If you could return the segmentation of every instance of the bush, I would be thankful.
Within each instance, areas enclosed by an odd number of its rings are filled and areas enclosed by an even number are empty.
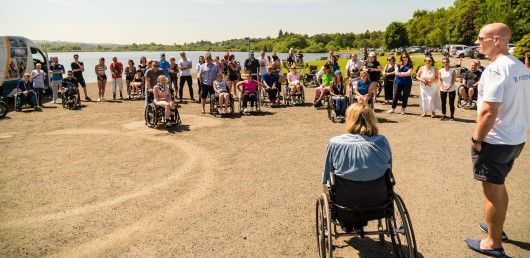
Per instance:
[[[526,53],[530,54],[530,34],[526,34],[521,40],[516,43],[515,51],[513,54],[516,58],[521,59],[523,59],[525,54]]]

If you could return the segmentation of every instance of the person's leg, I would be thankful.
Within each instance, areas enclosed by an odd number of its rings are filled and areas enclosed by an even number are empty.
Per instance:
[[[182,103],[183,94],[183,91],[184,85],[186,82],[186,77],[188,76],[181,76],[179,82],[179,86],[178,93],[179,99]]]
[[[242,96],[242,106],[245,110],[247,108],[248,94],[249,93],[243,93]]]
[[[101,95],[102,99],[104,99],[106,84],[107,80],[106,79],[102,81],[102,88]]]
[[[116,94],[117,82],[117,78],[111,78],[111,88],[112,92],[113,100],[116,99]]]
[[[395,84],[394,86],[393,93],[392,106],[392,110],[396,110],[395,109],[397,106],[398,100],[402,98],[401,93],[402,95],[403,87],[401,85]]]
[[[408,103],[408,99],[410,95],[411,91],[411,84],[407,85],[406,84],[403,88],[402,101],[402,108],[404,109],[406,108]]]
[[[447,92],[440,92],[441,101],[441,105],[442,113],[445,118],[446,115],[446,110],[447,94],[448,96]]]
[[[198,90],[198,96],[201,96],[201,93],[202,87],[200,86],[201,84],[200,80],[197,78],[197,83],[198,81],[197,85],[199,85]],[[190,98],[192,94],[192,93],[191,91],[190,94]],[[191,88],[190,90],[192,90]]]
[[[58,95],[58,88],[59,86],[58,81],[53,81],[51,82],[52,96],[52,103],[56,103]]]
[[[316,105],[317,101],[318,103],[322,94],[322,91],[319,87],[318,89],[316,89],[314,102],[315,102]]]
[[[451,116],[451,118],[454,118],[455,109],[455,105],[456,91],[451,91],[453,92],[449,92],[449,104]]]
[[[481,241],[481,248],[485,249],[498,248],[502,246],[501,237],[503,230],[503,225],[505,220],[508,204],[508,195],[504,184],[495,184],[486,182],[482,182],[485,197],[484,204],[484,214],[486,222],[488,225],[488,236]]]
[[[466,88],[464,86],[460,86],[462,87],[459,87],[459,92],[462,97],[462,100],[463,98],[466,102],[467,100],[467,95]]]
[[[119,94],[120,99],[123,99],[123,93],[122,95],[123,89],[123,78],[117,78],[117,82],[118,86]]]
[[[193,86],[192,88],[193,81],[191,76],[186,76],[186,79],[188,86],[190,94],[190,97],[194,102],[195,100],[193,92]]]
[[[254,108],[256,100],[256,94],[251,94],[249,97],[251,104],[251,108]]]

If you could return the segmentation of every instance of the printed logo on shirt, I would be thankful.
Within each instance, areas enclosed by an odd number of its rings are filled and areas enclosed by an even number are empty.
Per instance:
[[[513,77],[515,83],[520,83],[518,82],[530,80],[530,74],[523,74],[525,75],[521,75]]]

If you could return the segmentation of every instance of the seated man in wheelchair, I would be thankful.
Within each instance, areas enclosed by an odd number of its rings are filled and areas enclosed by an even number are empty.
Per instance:
[[[67,77],[63,79],[61,87],[62,97],[63,107],[65,102],[71,101],[75,101],[77,106],[81,105],[80,104],[79,82],[74,76],[73,78],[73,72],[69,70],[68,72],[67,70]],[[75,99],[71,98],[75,97]]]
[[[322,183],[329,187],[333,182],[334,196],[334,202],[338,205],[345,207],[361,207],[378,206],[387,203],[390,194],[386,177],[387,170],[391,169],[391,150],[388,140],[378,133],[377,120],[373,111],[369,106],[363,103],[354,103],[346,110],[346,127],[347,133],[332,138],[328,144],[322,179]],[[344,211],[338,210],[337,218],[345,232],[350,232],[354,229],[359,229],[366,225],[364,222],[341,220]],[[334,182],[330,177],[331,172],[334,176]]]
[[[227,113],[227,108],[230,108],[230,96],[226,82],[224,79],[224,74],[220,70],[217,75],[217,79],[213,82],[214,92],[214,97],[218,99],[219,103],[218,107],[219,111],[219,114],[223,114]],[[216,100],[212,100],[210,101],[214,101]]]
[[[262,75],[262,82],[266,92],[267,92],[268,97],[272,104],[272,106],[275,106],[279,104],[278,101],[279,92],[281,91],[281,86],[278,80],[279,79],[277,74],[273,73],[273,71],[272,66],[268,65],[266,68],[266,73]]]
[[[374,104],[373,103],[373,97],[377,90],[377,85],[373,84],[369,79],[369,74],[365,71],[361,71],[360,75],[360,79],[353,83],[354,98],[356,102],[362,102],[367,103],[370,105]]]
[[[346,87],[340,70],[335,71],[335,76],[330,87],[330,91],[332,106],[334,107],[334,111],[336,115],[339,119],[344,119],[346,110],[349,104],[349,99],[346,95]]]
[[[330,93],[329,89],[334,77],[334,75],[332,71],[331,70],[331,65],[328,63],[324,65],[322,73],[319,73],[317,80],[320,82],[320,87],[316,90],[314,106],[318,108],[322,106],[322,101],[324,97],[329,95]]]
[[[23,75],[22,80],[19,81],[17,87],[18,92],[16,95],[16,102],[15,100],[16,105],[15,107],[16,111],[21,111],[22,107],[26,102],[30,107],[35,109],[36,110],[40,109],[38,108],[36,104],[37,103],[36,99],[36,95],[33,88],[33,82],[30,81],[30,75],[27,73]]]
[[[459,93],[465,103],[460,103],[465,107],[472,107],[474,98],[476,94],[478,88],[478,84],[482,73],[479,69],[479,63],[475,59],[471,65],[470,69],[462,77],[462,84],[459,88]]]
[[[252,75],[249,73],[244,74],[245,80],[237,83],[236,86],[241,93],[242,108],[241,112],[246,113],[249,111],[254,111],[255,104],[257,109],[257,102],[259,86],[259,82],[253,79]],[[250,110],[247,110],[247,102],[250,101],[251,105]]]
[[[157,79],[157,85],[153,87],[153,103],[158,107],[164,108],[165,112],[166,126],[169,127],[175,125],[177,121],[173,121],[172,118],[175,117],[174,115],[176,104],[170,91],[168,84],[168,78],[161,74]]]

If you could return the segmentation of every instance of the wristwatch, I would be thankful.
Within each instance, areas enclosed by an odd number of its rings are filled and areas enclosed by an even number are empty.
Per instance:
[[[473,137],[471,137],[471,140],[473,144],[479,144],[483,142],[482,140],[477,140]]]

